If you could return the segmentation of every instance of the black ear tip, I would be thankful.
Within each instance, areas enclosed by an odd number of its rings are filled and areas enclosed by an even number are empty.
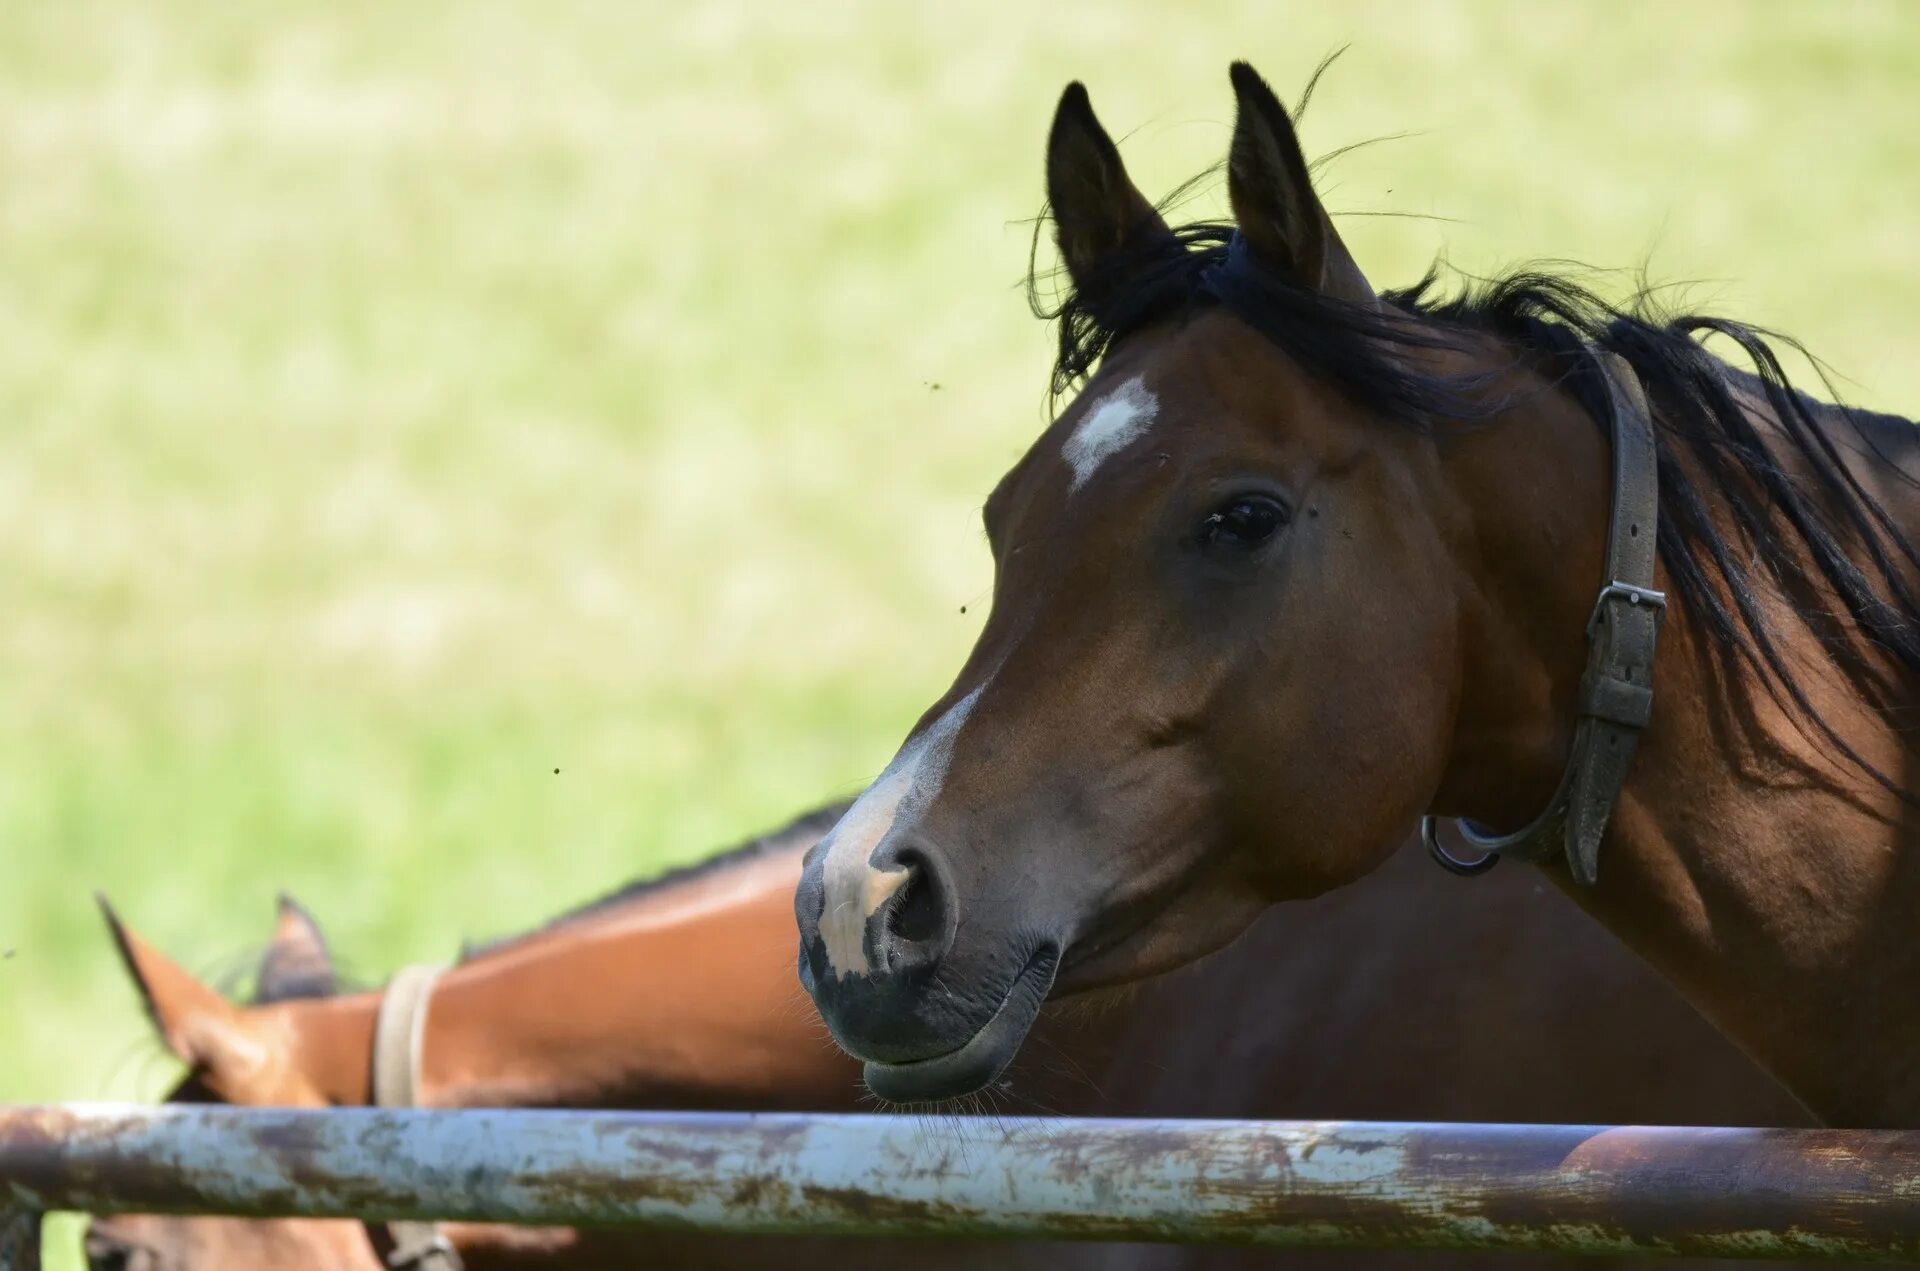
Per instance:
[[[146,978],[142,975],[130,933],[104,891],[95,891],[94,898],[107,927],[116,952],[126,970],[138,987],[143,999],[147,997]]]
[[[1118,164],[1118,150],[1096,117],[1085,85],[1076,79],[1063,92],[1049,132],[1048,148],[1050,165],[1061,161],[1084,162],[1091,153],[1106,165]]]
[[[1064,90],[1058,104],[1055,117],[1056,127],[1069,123],[1080,124],[1091,122],[1095,119],[1089,94],[1083,82],[1076,80],[1069,83]]]
[[[1287,112],[1272,89],[1251,64],[1244,61],[1236,61],[1232,65],[1230,74],[1237,98],[1243,104],[1250,103],[1258,105],[1264,112],[1277,112],[1285,119]]]

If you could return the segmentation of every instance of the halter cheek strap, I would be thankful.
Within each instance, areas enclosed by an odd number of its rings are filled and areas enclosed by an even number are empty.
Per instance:
[[[403,1109],[417,1106],[425,1025],[432,992],[445,968],[414,964],[399,971],[389,983],[382,998],[376,1020],[373,1059],[373,1090],[376,1107]],[[385,1262],[397,1271],[463,1271],[463,1262],[445,1235],[433,1223],[404,1221],[386,1224],[393,1247]]]
[[[1455,823],[1460,836],[1483,855],[1471,861],[1451,856],[1438,840],[1436,817],[1422,818],[1422,838],[1433,858],[1452,872],[1471,876],[1491,868],[1503,857],[1542,862],[1564,853],[1574,878],[1585,886],[1596,882],[1598,851],[1613,809],[1625,785],[1640,736],[1651,718],[1654,653],[1666,596],[1654,588],[1658,502],[1657,451],[1649,408],[1637,376],[1624,358],[1602,348],[1589,350],[1605,384],[1613,453],[1613,478],[1605,578],[1587,623],[1588,663],[1580,682],[1573,745],[1560,781],[1545,810],[1524,828],[1507,835],[1488,834],[1463,819]]]

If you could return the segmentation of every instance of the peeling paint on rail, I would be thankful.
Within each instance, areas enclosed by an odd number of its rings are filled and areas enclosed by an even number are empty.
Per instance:
[[[717,1231],[1011,1237],[1368,1248],[1497,1249],[1617,1254],[1920,1260],[1920,1132],[1425,1124],[1037,1119],[1017,1122],[863,1116],[497,1111],[270,1110],[191,1106],[72,1106],[0,1110],[0,1204],[24,1208],[699,1228]]]

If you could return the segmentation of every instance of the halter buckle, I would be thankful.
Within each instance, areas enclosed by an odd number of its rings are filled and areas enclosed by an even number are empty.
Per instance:
[[[1600,589],[1588,621],[1586,630],[1589,641],[1594,638],[1609,601],[1623,601],[1631,606],[1643,606],[1653,609],[1656,623],[1664,613],[1667,603],[1666,592],[1613,580]]]

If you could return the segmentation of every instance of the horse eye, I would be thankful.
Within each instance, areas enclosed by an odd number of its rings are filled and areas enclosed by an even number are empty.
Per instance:
[[[1272,536],[1287,520],[1286,508],[1277,500],[1265,495],[1237,496],[1209,514],[1200,525],[1198,539],[1203,546],[1247,549],[1260,545]]]

